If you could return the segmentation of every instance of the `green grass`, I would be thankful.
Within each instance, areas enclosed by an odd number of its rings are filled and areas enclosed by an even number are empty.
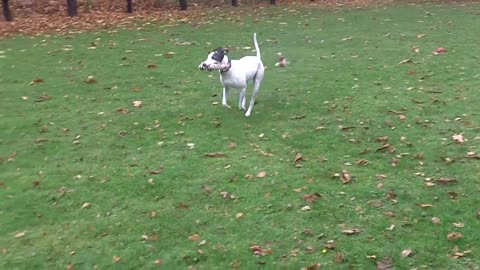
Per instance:
[[[377,263],[366,257],[390,258],[398,269],[422,268],[437,269],[478,269],[480,245],[479,194],[480,160],[466,157],[468,151],[480,153],[480,126],[479,103],[480,73],[479,4],[462,6],[395,6],[383,8],[334,11],[296,7],[259,8],[250,16],[248,7],[210,23],[218,12],[172,25],[143,25],[141,29],[93,32],[69,36],[18,37],[1,40],[0,113],[0,230],[0,269],[65,269],[69,264],[78,269],[147,269],[159,267],[154,262],[160,258],[165,269],[184,269],[194,264],[198,269],[297,269],[319,263],[326,269],[373,269]],[[213,103],[222,101],[218,74],[202,72],[196,69],[209,50],[222,45],[231,47],[230,57],[237,58],[254,52],[241,48],[251,46],[253,30],[258,33],[266,74],[253,114],[249,119],[236,109],[227,110]],[[286,69],[273,68],[280,50],[291,63]],[[375,151],[384,144],[376,139],[385,135],[397,151]],[[347,170],[354,180],[344,186],[335,174]],[[258,258],[250,249],[254,244],[273,252]],[[461,251],[473,251],[458,259],[450,258],[455,245]],[[456,178],[459,182],[445,185],[435,181],[441,177]],[[314,202],[306,202],[302,196],[317,193],[323,196]],[[455,143],[451,136],[462,133],[467,140],[464,144]],[[360,233],[350,236],[342,234],[342,229],[360,228]],[[455,231],[464,235],[462,239],[448,240],[447,235]],[[215,158],[203,156],[210,152],[223,152],[227,157]],[[431,52],[441,45],[449,52],[435,56]],[[400,252],[412,248],[414,256],[403,258]],[[336,250],[325,249],[328,240],[336,242]],[[238,95],[233,91],[229,104],[237,105]],[[293,159],[298,152],[304,158],[296,165]],[[144,102],[141,108],[131,106],[136,99]],[[97,83],[86,84],[87,76],[94,76]],[[370,162],[365,167],[356,163],[364,158]],[[44,93],[52,98],[36,102]],[[254,177],[263,170],[268,174],[263,178]],[[425,178],[437,185],[427,188]],[[432,208],[420,208],[418,204],[432,204]],[[394,217],[385,216],[386,211],[396,212]],[[412,46],[419,46],[420,53],[412,52]],[[431,218],[438,217],[442,221],[435,225]],[[453,223],[464,223],[464,228],[456,228]],[[412,63],[398,64],[405,59],[412,59]],[[30,84],[39,77],[45,82]],[[198,233],[200,240],[188,240]],[[128,108],[128,115],[117,111]],[[311,211],[300,210],[310,205]]]

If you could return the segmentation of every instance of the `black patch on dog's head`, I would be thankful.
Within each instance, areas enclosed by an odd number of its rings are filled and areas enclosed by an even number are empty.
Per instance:
[[[216,60],[214,61],[222,62],[225,55],[226,54],[228,53],[228,49],[222,48],[216,48],[218,49],[214,50],[214,54],[211,57],[211,59]]]

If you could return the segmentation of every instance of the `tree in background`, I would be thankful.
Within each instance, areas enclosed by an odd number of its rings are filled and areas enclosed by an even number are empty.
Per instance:
[[[270,4],[273,5],[275,5],[276,4],[276,0],[270,0]]]
[[[73,17],[77,16],[77,1],[75,0],[67,0],[68,16]]]
[[[133,13],[133,1],[131,0],[127,0],[127,13]]]
[[[6,21],[11,21],[13,20],[10,9],[9,4],[9,0],[2,0],[3,10],[3,14],[5,18]]]
[[[180,0],[180,10],[187,10],[187,0]]]
[[[232,0],[232,6],[237,7],[238,5],[237,0]]]

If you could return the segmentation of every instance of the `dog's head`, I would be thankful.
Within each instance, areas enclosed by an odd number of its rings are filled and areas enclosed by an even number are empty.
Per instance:
[[[229,60],[227,55],[226,54],[228,53],[228,49],[224,48],[218,48],[213,51],[209,53],[206,60],[200,63],[199,68],[201,70],[206,70],[210,71],[217,70],[224,70],[229,64]]]

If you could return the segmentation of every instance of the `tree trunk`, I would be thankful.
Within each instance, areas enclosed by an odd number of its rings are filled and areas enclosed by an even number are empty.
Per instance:
[[[127,0],[127,13],[133,13],[133,1],[131,0]]]
[[[77,16],[77,1],[75,0],[67,0],[68,14],[68,16],[73,17]]]
[[[10,9],[9,4],[9,0],[2,0],[3,10],[3,14],[5,18],[6,21],[13,21],[13,20]]]
[[[232,0],[232,6],[237,7],[238,5],[237,0]]]
[[[275,5],[276,4],[276,0],[270,0],[270,4],[273,5]]]
[[[180,0],[180,10],[187,10],[187,0]]]

